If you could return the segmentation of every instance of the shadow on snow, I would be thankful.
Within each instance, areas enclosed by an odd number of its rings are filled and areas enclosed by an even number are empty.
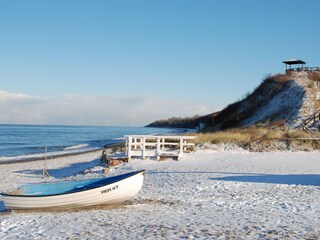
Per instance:
[[[298,174],[282,175],[266,174],[262,174],[264,175],[259,175],[231,176],[215,178],[210,178],[210,180],[234,181],[240,182],[261,183],[281,184],[298,185],[316,186],[320,186],[320,175],[318,174]]]
[[[71,164],[65,167],[54,169],[47,168],[49,175],[55,178],[62,178],[77,174],[81,172],[85,169],[92,168],[100,163],[100,159],[95,159],[95,160],[88,162],[84,162]],[[26,170],[16,171],[16,173],[30,174],[33,175],[38,176],[43,174],[43,170],[42,169],[39,169],[35,170]],[[50,167],[50,161],[48,161],[46,166]]]
[[[146,173],[151,175],[156,174],[194,174],[198,175],[205,174],[215,174],[234,175],[232,176],[218,177],[214,178],[214,177],[209,178],[209,180],[228,181],[258,183],[284,184],[293,185],[319,186],[320,186],[320,174],[289,174],[285,175],[277,174],[268,174],[246,173],[228,172],[194,171],[146,171]]]

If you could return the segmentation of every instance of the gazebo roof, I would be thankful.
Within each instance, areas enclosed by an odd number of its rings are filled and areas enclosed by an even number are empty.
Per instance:
[[[303,64],[307,63],[299,59],[291,59],[289,60],[283,61],[283,63],[291,65],[298,64]]]

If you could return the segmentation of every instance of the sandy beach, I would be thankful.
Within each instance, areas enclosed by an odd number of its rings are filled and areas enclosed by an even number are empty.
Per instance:
[[[180,161],[169,160],[158,162],[152,159],[148,160],[135,159],[114,168],[108,175],[115,175],[141,169],[146,169],[146,177],[142,189],[134,199],[121,205],[97,207],[86,209],[47,211],[16,211],[0,213],[0,239],[7,239],[320,239],[320,208],[319,204],[320,192],[320,171],[319,152],[293,152],[251,153],[243,150],[229,151],[220,151],[209,149],[200,149],[187,155]],[[102,177],[102,167],[98,166],[101,150],[80,155],[52,159],[47,162],[48,173],[52,176],[48,181]],[[43,161],[28,162],[0,165],[0,192],[7,192],[13,190],[21,184],[26,183],[42,182]],[[91,173],[83,174],[83,169],[92,169]],[[6,210],[3,203],[0,199],[0,210]]]

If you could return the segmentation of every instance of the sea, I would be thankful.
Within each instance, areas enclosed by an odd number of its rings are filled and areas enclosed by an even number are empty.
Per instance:
[[[50,125],[24,125],[0,124],[0,163],[30,159],[35,158],[41,158],[45,156],[53,156],[77,153],[100,149],[105,145],[110,145],[125,141],[124,135],[132,135],[141,134],[145,135],[158,134],[172,134],[186,130],[163,128],[130,127],[98,126],[72,126]]]

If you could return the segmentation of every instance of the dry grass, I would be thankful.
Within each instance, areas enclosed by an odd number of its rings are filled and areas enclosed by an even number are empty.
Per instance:
[[[276,82],[280,83],[284,83],[290,80],[291,80],[290,75],[282,74],[277,74],[272,76],[272,80],[274,80]]]
[[[320,133],[309,133],[304,131],[298,130],[291,130],[289,133],[289,137],[292,138],[318,138],[320,137]]]
[[[250,139],[254,136],[262,136],[266,134],[266,130],[262,128],[252,127],[248,128],[240,128],[232,129],[210,133],[200,133],[196,134],[197,137],[195,141],[197,143],[207,142],[214,143],[230,142],[239,144],[240,145],[244,145],[249,143]]]
[[[315,100],[314,103],[314,109],[319,110],[320,110],[320,98],[319,100]]]
[[[291,80],[292,80],[292,76],[289,74],[290,75],[284,74],[276,74],[274,75],[270,74],[266,74],[263,79],[262,82],[263,83],[277,82],[278,83],[285,83]]]
[[[312,72],[309,72],[308,74],[308,78],[314,81],[319,82],[320,82],[320,72],[316,71]]]
[[[196,135],[197,137],[195,141],[197,143],[209,142],[212,143],[231,142],[235,143],[244,144],[250,141],[250,135],[246,134],[228,131],[218,131],[220,132],[210,133],[200,133]]]
[[[210,133],[199,133],[195,134],[197,137],[194,143],[202,143],[207,142],[215,144],[218,143],[223,143],[227,142],[239,144],[237,145],[242,146],[248,145],[251,139],[270,139],[293,138],[320,138],[320,133],[308,133],[301,130],[297,130],[289,129],[285,127],[273,128],[274,129],[252,126],[253,127],[232,129]]]
[[[255,138],[267,138],[271,139],[276,138],[284,138],[288,137],[288,135],[286,131],[285,130],[275,129],[276,130],[267,131],[263,136],[257,137]]]

